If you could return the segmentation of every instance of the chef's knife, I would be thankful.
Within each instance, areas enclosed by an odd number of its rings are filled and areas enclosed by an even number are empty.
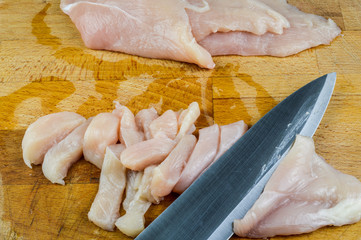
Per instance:
[[[281,102],[262,118],[183,193],[136,238],[140,240],[157,240],[214,239],[218,240],[227,239],[233,235],[232,226],[233,220],[242,218],[251,207],[257,199],[272,173],[289,149],[297,134],[311,137],[318,127],[332,94],[336,79],[336,73],[331,73],[314,80],[291,95]]]

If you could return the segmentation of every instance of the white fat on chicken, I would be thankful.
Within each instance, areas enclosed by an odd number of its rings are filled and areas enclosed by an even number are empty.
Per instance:
[[[341,31],[334,21],[330,19],[327,20],[322,17],[302,12],[295,7],[288,4],[286,0],[259,0],[285,17],[290,22],[290,27],[285,29],[282,34],[276,34],[268,32],[262,35],[257,35],[247,32],[237,32],[237,31],[225,33],[219,32],[212,34],[206,37],[199,43],[214,56],[219,55],[242,55],[246,56],[255,55],[267,55],[283,57],[295,54],[309,48],[324,44],[329,44],[333,39],[339,35]]]
[[[84,134],[92,119],[93,118],[89,118],[89,119],[76,128],[67,136],[62,140],[51,148],[49,150],[45,155],[44,160],[42,166],[42,170],[45,177],[53,183],[56,183],[64,185],[65,183],[63,179],[66,177],[68,170],[72,164],[79,160],[82,156],[83,152],[83,146]]]
[[[119,124],[119,118],[111,113],[100,113],[93,118],[86,131],[84,136],[83,153],[85,159],[101,169],[105,154],[106,147],[110,145],[116,144],[118,140]]]
[[[140,110],[135,116],[135,121],[138,127],[138,129],[144,132],[144,136],[145,140],[148,140],[152,138],[151,132],[150,129],[150,125],[152,122],[154,120],[159,117],[159,116],[156,110],[152,107],[151,108],[145,109]]]
[[[101,172],[99,183],[99,188],[96,196],[94,200],[88,213],[88,217],[90,221],[97,225],[105,230],[112,231],[114,230],[115,222],[120,217],[119,210],[122,200],[122,198],[126,183],[126,169],[121,163],[119,159],[120,154],[125,148],[123,144],[115,144],[107,147],[105,156]]]
[[[178,131],[178,120],[177,115],[174,111],[170,110],[165,111],[161,116],[156,119],[152,121],[149,127],[151,134],[153,138],[157,137],[157,135],[161,134],[166,136],[171,139],[175,139],[176,136]]]
[[[282,34],[284,28],[290,27],[288,20],[281,14],[262,2],[257,0],[207,0],[211,10],[202,13],[191,10],[187,10],[191,25],[193,34],[197,41],[200,41],[212,33],[221,32],[240,31],[249,32],[257,35],[261,35],[270,32],[277,34]]]
[[[76,113],[70,112],[60,112],[58,113],[54,113],[41,117],[31,124],[29,126],[25,132],[22,142],[23,159],[25,163],[28,167],[32,168],[31,164],[37,165],[43,163],[44,156],[49,149],[63,139],[73,130],[87,120],[80,115]]]
[[[151,184],[151,192],[152,196],[156,199],[163,197],[171,193],[174,187],[180,178],[182,172],[188,161],[189,157],[193,151],[195,145],[197,141],[196,137],[193,135],[185,135],[179,142],[176,146],[168,156],[161,164],[154,168],[153,172],[153,176]]]
[[[123,165],[132,170],[139,171],[143,170],[148,166],[161,163],[168,155],[176,145],[175,141],[165,136],[159,136],[159,137],[144,141],[133,145],[127,148],[122,152],[121,157],[121,161]]]
[[[213,125],[199,130],[199,138],[197,144],[196,144],[192,153],[173,190],[174,192],[181,193],[185,191],[198,177],[213,161],[218,151],[220,130],[218,124]]]
[[[113,110],[113,114],[114,114],[120,118],[119,139],[126,147],[128,147],[144,140],[144,136],[143,132],[139,130],[137,124],[136,124],[134,115],[127,107],[122,105],[118,102],[114,101],[116,110]]]
[[[254,206],[250,209],[243,219],[234,221],[234,232],[240,237],[266,238],[278,235],[290,235],[310,232],[327,225],[339,226],[354,223],[360,220],[361,216],[361,182],[356,178],[350,175],[344,174],[327,164],[325,160],[316,154],[313,140],[309,137],[297,136],[293,146],[271,177],[259,199],[255,202]]]
[[[185,7],[193,8],[187,1],[169,0],[116,1],[107,0],[62,0],[60,5],[62,10],[69,15],[79,31],[86,46],[93,49],[103,49],[123,52],[145,57],[165,59],[170,59],[198,64],[199,66],[207,68],[214,68],[215,65],[209,52],[199,45],[193,36],[188,16]]]
[[[152,177],[152,173],[155,166],[149,166],[142,172],[129,171],[128,176],[128,181],[127,185],[126,198],[123,203],[123,207],[126,213],[117,220],[115,224],[120,231],[127,235],[132,237],[136,237],[140,232],[144,230],[145,226],[145,220],[144,216],[147,211],[151,205],[150,199],[148,198],[150,195],[150,185]]]
[[[182,111],[179,115],[178,120],[179,129],[178,133],[176,137],[176,141],[179,141],[183,136],[187,134],[191,134],[195,129],[195,128],[194,124],[200,115],[200,110],[199,106],[197,102],[192,102],[187,109]]]

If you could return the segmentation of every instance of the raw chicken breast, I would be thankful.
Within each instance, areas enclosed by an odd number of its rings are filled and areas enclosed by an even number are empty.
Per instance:
[[[55,144],[59,142],[67,136],[71,131],[84,122],[86,119],[80,115],[76,113],[70,112],[60,112],[51,114],[41,117],[31,124],[29,126],[25,132],[22,142],[23,158],[25,163],[28,167],[32,168],[31,164],[41,164],[47,151]]]
[[[181,193],[185,191],[198,177],[213,161],[217,153],[219,144],[219,134],[220,130],[218,124],[213,125],[199,130],[199,139],[180,177],[173,190],[174,192]]]
[[[211,10],[201,13],[191,10],[187,10],[193,34],[197,41],[200,41],[212,33],[219,32],[242,31],[249,32],[257,35],[261,35],[267,32],[270,32],[278,34],[282,34],[284,28],[290,27],[288,20],[282,15],[267,5],[257,0],[207,0]]]
[[[246,56],[251,55],[268,55],[282,57],[292,55],[309,48],[323,44],[329,44],[335,37],[339,35],[341,31],[335,23],[331,19],[327,20],[322,17],[302,12],[295,7],[288,4],[286,0],[259,0],[287,18],[291,26],[284,30],[283,34],[266,33],[261,36],[246,32],[215,33],[208,36],[201,41],[199,43],[213,55],[242,55]]]
[[[152,121],[159,117],[159,116],[156,110],[152,107],[153,108],[144,109],[140,110],[136,115],[135,117],[135,121],[138,127],[138,129],[143,131],[145,140],[148,140],[152,138],[152,136],[149,128]]]
[[[195,135],[185,135],[179,142],[176,146],[164,161],[158,166],[153,170],[153,176],[151,184],[151,194],[157,199],[165,196],[171,193],[175,185],[178,181],[184,168],[185,167],[189,157],[191,154],[197,141]]]
[[[184,135],[189,134],[194,131],[195,127],[194,124],[200,114],[200,111],[199,106],[197,102],[192,102],[187,109],[181,112],[178,118],[179,131],[176,138],[176,141],[179,141]]]
[[[192,34],[188,16],[185,10],[186,7],[196,9],[185,1],[173,0],[141,0],[123,1],[101,0],[61,0],[61,8],[65,13],[69,15],[79,31],[86,46],[95,49],[104,49],[118,51],[145,57],[178,60],[197,64],[202,67],[209,68],[214,68],[214,63],[210,54],[196,42]]]
[[[106,148],[106,152],[101,172],[99,183],[99,188],[96,196],[88,214],[89,220],[105,230],[112,231],[114,230],[115,222],[120,217],[119,210],[122,199],[122,196],[125,188],[126,182],[126,171],[125,167],[121,163],[119,158],[120,154],[125,148],[123,144],[118,144],[116,145],[112,145]]]
[[[245,121],[242,120],[237,122],[226,125],[221,126],[220,129],[220,144],[218,148],[218,152],[214,160],[215,161],[216,160],[234,144],[239,138],[243,136],[248,129],[248,125],[243,122]]]
[[[93,119],[86,131],[84,137],[83,152],[85,160],[86,160],[92,163],[96,166],[101,169],[104,158],[106,147],[110,145],[116,144],[118,140],[119,124],[119,118],[111,113],[101,113],[96,116]]]
[[[165,112],[159,117],[153,121],[152,122],[149,127],[152,137],[157,137],[158,134],[163,134],[169,138],[174,140],[176,136],[178,131],[178,121],[177,116],[175,112],[171,110],[168,110]]]
[[[144,215],[152,203],[145,197],[150,190],[149,186],[151,181],[154,166],[150,166],[145,169],[144,174],[141,172],[133,172],[133,171],[128,174],[127,195],[123,203],[123,207],[127,213],[122,216],[117,220],[115,224],[120,231],[127,235],[132,237],[136,237],[145,227],[145,220]]]
[[[313,231],[323,226],[330,225],[341,226],[341,225],[354,223],[360,220],[361,216],[361,182],[352,176],[341,173],[329,165],[320,157],[315,152],[314,144],[311,138],[301,136],[297,136],[294,145],[273,174],[260,197],[243,219],[234,221],[234,232],[238,235],[242,237],[265,238],[277,235],[284,235],[299,234]]]
[[[144,134],[138,128],[136,124],[134,115],[133,114],[127,107],[122,105],[118,102],[114,101],[116,109],[114,110],[113,111],[113,115],[114,114],[120,118],[120,130],[119,134],[120,140],[126,147],[128,147],[144,140]]]
[[[127,148],[122,152],[121,157],[121,161],[123,165],[132,170],[139,171],[144,170],[148,166],[155,164],[158,164],[164,160],[172,150],[177,143],[175,141],[166,137],[158,137],[135,144]]]
[[[68,170],[72,164],[79,160],[82,156],[83,150],[83,146],[84,134],[92,119],[93,118],[89,118],[88,120],[76,128],[67,136],[61,141],[53,146],[45,155],[44,160],[42,166],[42,170],[45,177],[53,183],[56,183],[64,185],[65,183],[63,179],[66,177]]]

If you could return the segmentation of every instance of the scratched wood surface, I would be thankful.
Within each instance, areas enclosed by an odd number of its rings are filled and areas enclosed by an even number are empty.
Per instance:
[[[84,47],[79,34],[70,20],[59,8],[59,0],[0,0],[0,238],[8,239],[128,239],[118,231],[111,232],[104,231],[88,221],[87,214],[97,190],[100,170],[83,160],[76,163],[69,172],[65,186],[51,184],[42,174],[40,166],[35,166],[32,170],[26,167],[22,159],[21,142],[25,129],[40,116],[59,111],[73,111],[88,117],[113,109],[112,100],[118,100],[135,112],[153,105],[160,113],[166,110],[185,108],[191,101],[197,101],[201,107],[201,116],[196,126],[201,128],[214,123],[225,124],[242,119],[251,125],[289,94],[310,81],[324,74],[335,71],[339,75],[332,100],[315,136],[317,152],[336,168],[361,180],[361,120],[361,4],[359,0],[295,0],[289,1],[304,11],[332,18],[340,26],[343,32],[330,46],[320,46],[286,58],[260,57],[215,57],[215,70],[205,70],[190,64],[161,60],[153,60],[119,53],[91,50]],[[309,234],[290,237],[279,237],[273,239],[361,239],[361,222],[341,227],[326,227]],[[159,205],[152,206],[146,215],[146,225],[156,218],[178,195],[172,194]]]

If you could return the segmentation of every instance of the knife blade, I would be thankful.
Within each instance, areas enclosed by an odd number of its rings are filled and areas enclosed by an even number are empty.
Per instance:
[[[297,134],[311,137],[316,130],[323,116],[334,89],[336,78],[336,73],[329,73],[309,83],[286,98],[263,117],[206,171],[159,216],[135,239],[141,240],[196,239],[228,239],[233,235],[232,226],[233,220],[242,218],[258,198],[271,175],[288,151]]]

